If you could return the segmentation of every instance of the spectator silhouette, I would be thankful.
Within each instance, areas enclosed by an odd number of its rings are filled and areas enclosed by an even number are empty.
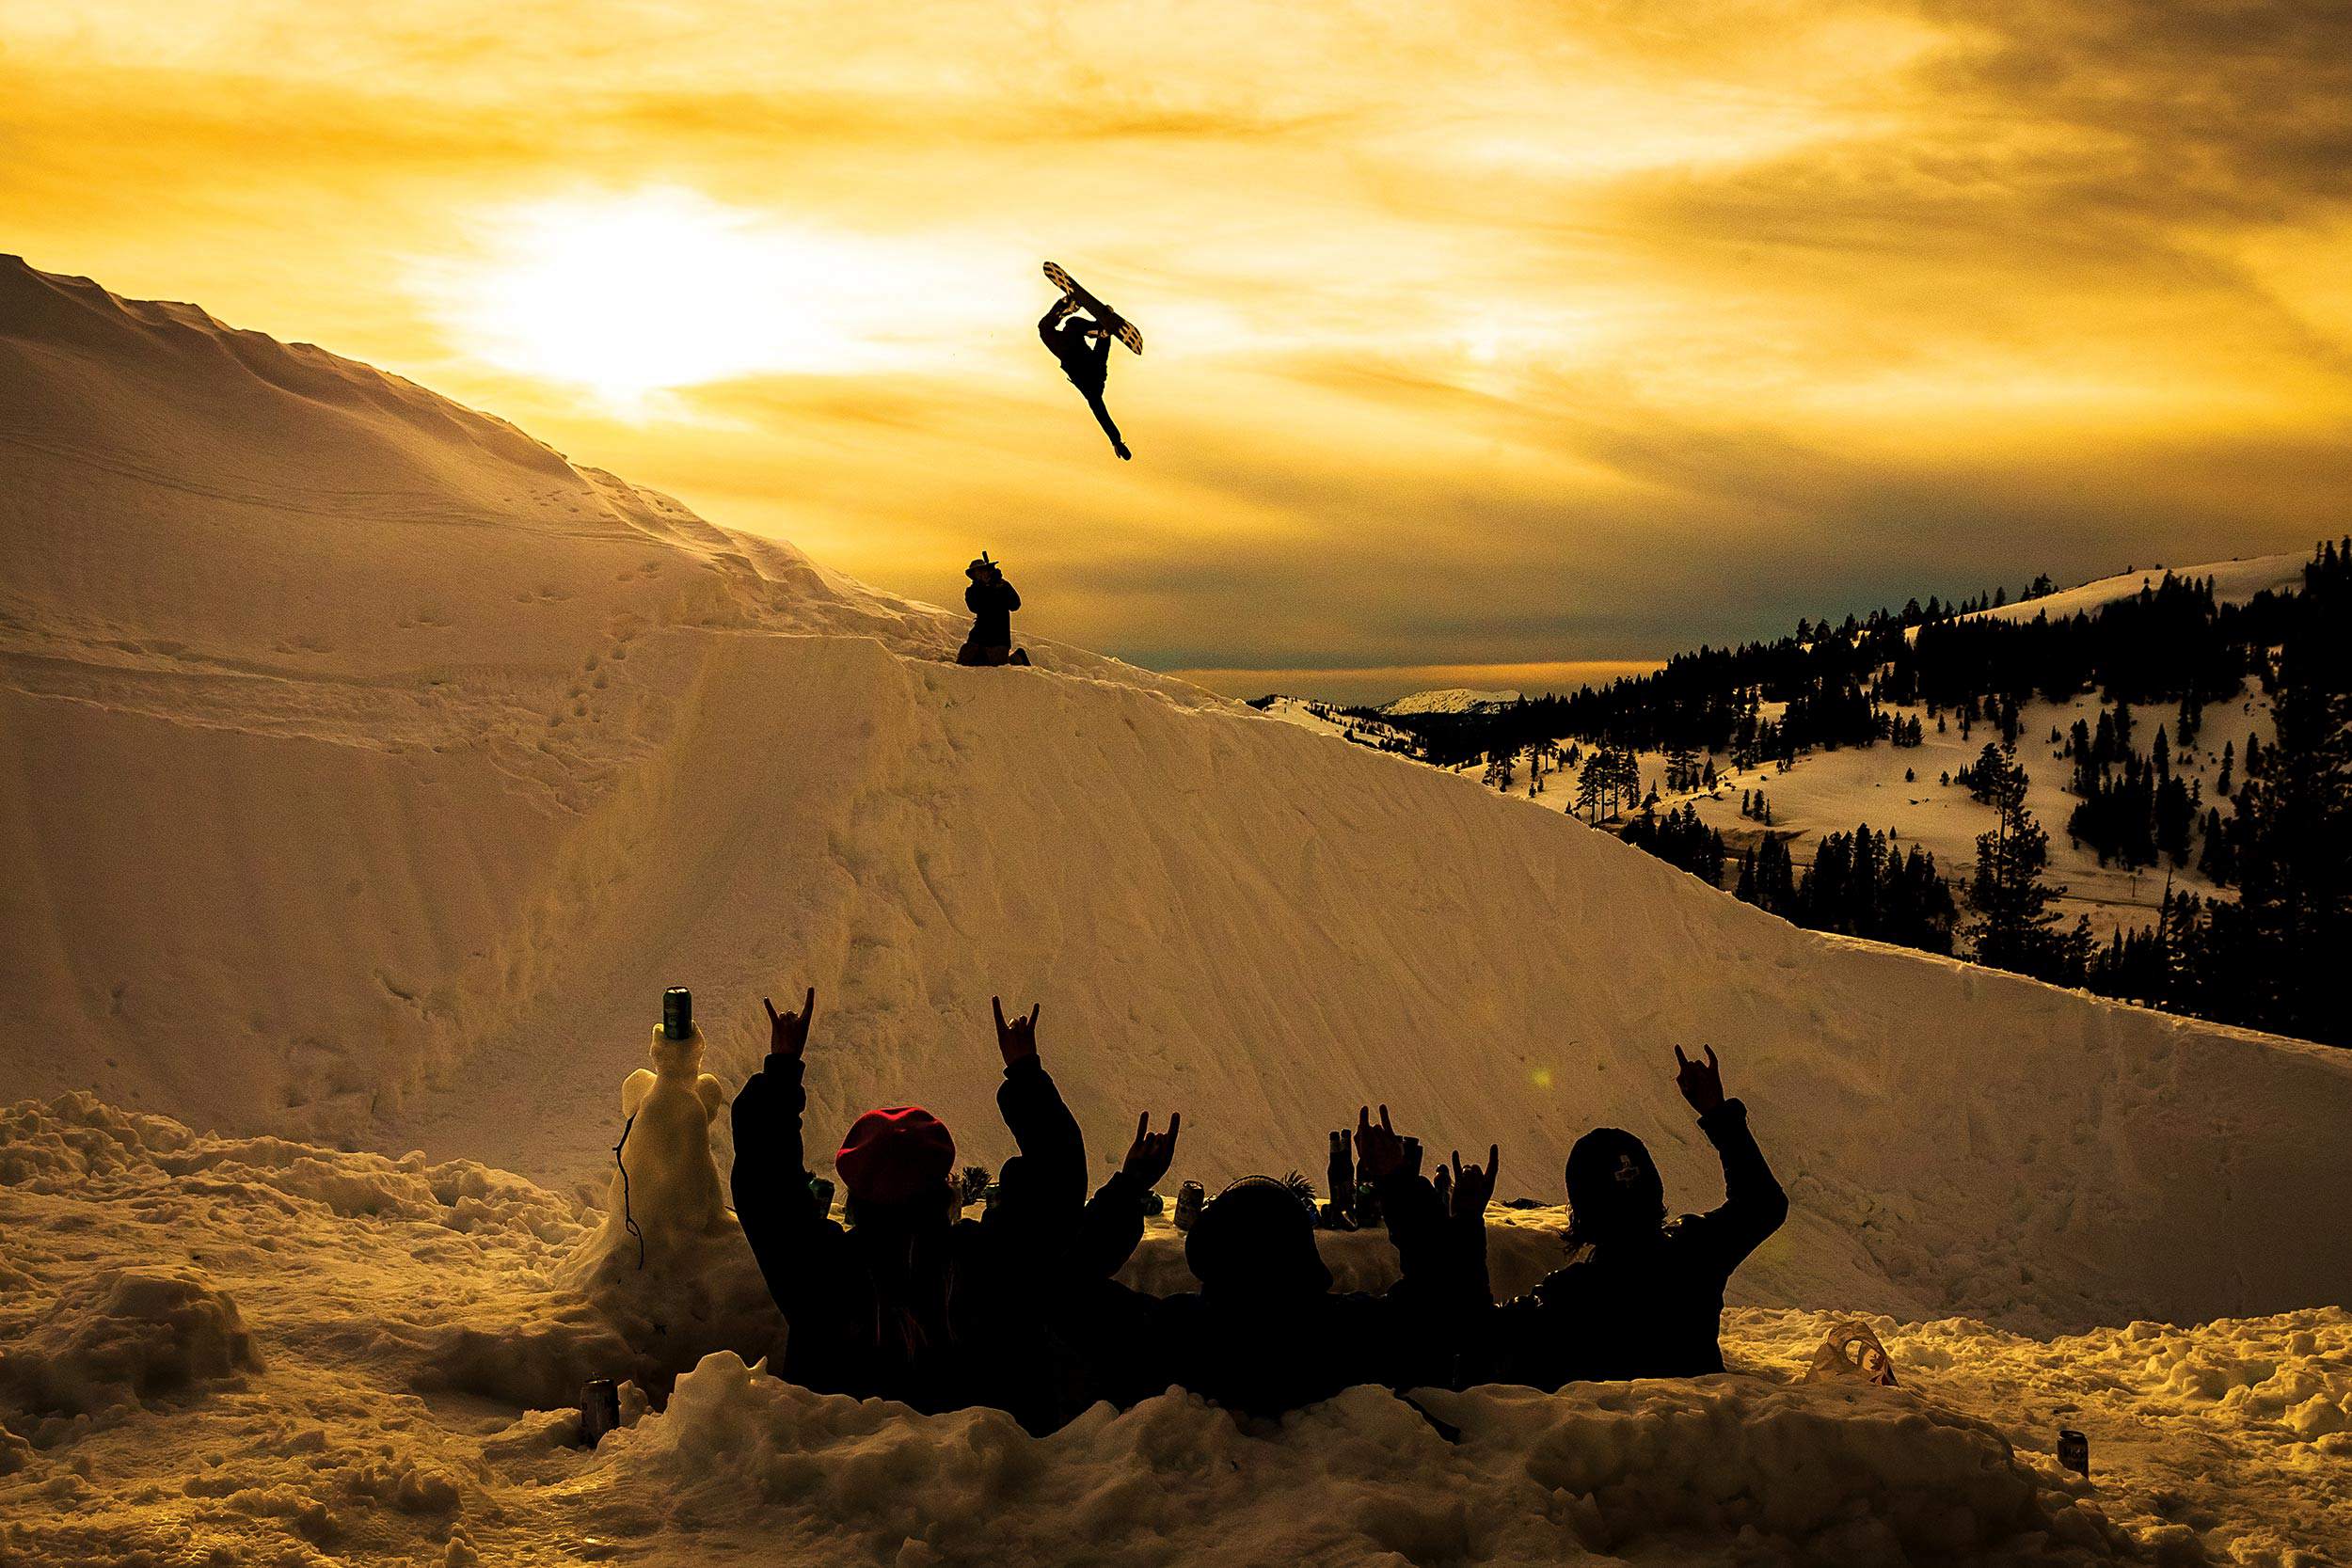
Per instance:
[[[1359,1112],[1356,1164],[1382,1191],[1402,1271],[1400,1282],[1384,1295],[1337,1291],[1316,1247],[1311,1204],[1284,1182],[1260,1176],[1233,1182],[1204,1206],[1186,1237],[1186,1259],[1200,1285],[1200,1291],[1155,1298],[1106,1281],[1079,1293],[1077,1334],[1105,1395],[1126,1404],[1179,1385],[1235,1411],[1266,1418],[1327,1399],[1359,1383],[1405,1386],[1444,1380],[1452,1369],[1452,1323],[1475,1304],[1481,1275],[1449,1246],[1431,1186],[1407,1167],[1404,1142],[1391,1131],[1385,1106],[1378,1126]],[[1122,1263],[1141,1235],[1140,1192],[1124,1170],[1111,1179],[1086,1208],[1088,1274]]]
[[[1038,323],[1040,336],[1059,363],[1066,376],[1078,388],[1121,461],[1132,457],[1103,401],[1113,335],[1109,326],[1085,312],[1074,298],[1065,293]]]
[[[816,1001],[813,987],[802,1012],[770,1012],[771,1052],[734,1101],[733,1200],[746,1238],[790,1331],[782,1371],[787,1380],[819,1391],[897,1400],[929,1413],[984,1403],[1009,1411],[1032,1432],[1050,1431],[1085,1405],[1075,1359],[1048,1334],[1043,1315],[1069,1242],[1085,1208],[1085,1154],[1081,1132],[1036,1054],[1036,1012],[1008,1023],[998,1003],[995,1026],[1005,1069],[997,1104],[1021,1151],[999,1173],[998,1196],[979,1222],[959,1219],[953,1141],[946,1128],[918,1105],[883,1108],[860,1117],[835,1157],[853,1224],[834,1223],[813,1193],[803,1156],[803,1056]]]
[[[974,624],[957,657],[958,664],[971,666],[1028,665],[1030,661],[1025,650],[1013,648],[1009,615],[1020,608],[1020,595],[1004,578],[999,565],[984,552],[967,566],[966,606],[976,615]]]
[[[1677,1085],[1724,1163],[1726,1201],[1710,1212],[1667,1222],[1661,1178],[1645,1144],[1632,1133],[1614,1128],[1597,1128],[1576,1142],[1566,1164],[1571,1260],[1526,1295],[1502,1305],[1465,1346],[1470,1380],[1521,1382],[1550,1390],[1568,1381],[1691,1376],[1724,1371],[1719,1338],[1724,1289],[1732,1273],[1787,1217],[1788,1200],[1749,1130],[1743,1102],[1724,1097],[1716,1054],[1708,1047],[1704,1064],[1688,1060],[1677,1047]],[[1455,1214],[1465,1209],[1456,1180]]]

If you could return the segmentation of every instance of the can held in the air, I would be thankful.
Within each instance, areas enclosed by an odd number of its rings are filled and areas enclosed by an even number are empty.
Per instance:
[[[589,1380],[583,1385],[580,1403],[580,1428],[582,1446],[596,1448],[605,1434],[618,1428],[620,1418],[617,1383],[612,1379],[600,1377]]]

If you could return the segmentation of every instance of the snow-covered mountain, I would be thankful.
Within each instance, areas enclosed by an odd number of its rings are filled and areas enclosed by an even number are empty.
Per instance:
[[[2086,612],[2156,587],[2167,574],[2185,579],[2212,579],[2217,603],[2244,603],[2262,592],[2300,588],[2309,550],[2169,567],[2161,565],[2129,570],[2038,597],[1970,612],[1961,619],[1979,618],[2029,623],[2044,613],[2053,621]]]
[[[1184,1110],[1186,1173],[1206,1180],[1315,1162],[1323,1130],[1380,1099],[1440,1147],[1502,1142],[1513,1189],[1556,1198],[1565,1148],[1596,1121],[1650,1137],[1677,1191],[1708,1192],[1712,1164],[1662,1069],[1674,1042],[1713,1041],[1794,1189],[1798,1216],[1743,1279],[1762,1299],[2079,1320],[2115,1312],[2197,1317],[2328,1300],[2352,1263],[2352,1177],[2332,1144],[2352,1105],[2352,1057],[2097,1002],[2011,976],[1794,930],[1581,825],[1035,635],[1051,606],[1024,614],[1037,670],[962,671],[947,661],[961,617],[870,591],[367,367],[9,263],[0,271],[0,712],[8,734],[0,993],[15,1020],[1,1066],[30,1092],[73,1089],[224,1129],[331,1136],[574,1177],[608,1159],[614,1098],[665,984],[694,986],[719,1075],[738,1080],[761,1050],[759,995],[819,988],[811,1117],[830,1128],[872,1102],[922,1098],[983,1155],[997,1155],[989,997],[1042,1002],[1042,1033],[1074,1106],[1103,1144],[1140,1107]]]
[[[1419,714],[1469,712],[1507,705],[1520,700],[1521,694],[1515,690],[1486,690],[1468,689],[1444,689],[1419,692],[1401,697],[1382,706],[1381,713],[1402,716]]]
[[[1250,701],[1250,706],[1263,714],[1313,732],[1370,746],[1414,752],[1419,747],[1418,739],[1403,728],[1355,715],[1326,701],[1287,695],[1274,694]]]
[[[28,1100],[0,1116],[0,1560],[836,1561],[1440,1561],[2324,1560],[2352,1524],[2332,1473],[2352,1441],[2352,1055],[2100,1003],[2008,975],[1795,930],[1594,831],[1441,773],[1037,636],[1052,607],[1024,613],[1034,671],[956,669],[961,617],[869,590],[368,367],[0,261],[0,1070]],[[669,983],[695,986],[713,1070],[733,1085],[762,1049],[758,996],[821,992],[810,1076],[815,1147],[868,1103],[919,1097],[981,1158],[1000,1157],[988,997],[1042,1002],[1045,1053],[1103,1155],[1138,1107],[1186,1113],[1175,1179],[1318,1164],[1324,1130],[1377,1098],[1438,1148],[1502,1140],[1504,1191],[1555,1197],[1567,1142],[1604,1120],[1648,1137],[1681,1204],[1711,1203],[1718,1179],[1665,1070],[1676,1041],[1713,1041],[1794,1199],[1792,1221],[1735,1278],[1724,1377],[1534,1392],[1359,1389],[1262,1431],[1175,1392],[1033,1441],[993,1411],[929,1418],[747,1374],[781,1329],[737,1235],[707,1233],[708,1271],[581,1286],[610,1217],[580,1203],[618,1133],[617,1092]],[[1894,1391],[1800,1380],[1838,1313],[1875,1309],[1905,1384]],[[569,1406],[585,1376],[635,1375],[658,1390],[707,1349],[656,1415],[627,1388],[623,1431],[588,1451]],[[1489,1257],[1509,1290],[1558,1259],[1556,1213],[1499,1215]],[[1375,1232],[1325,1237],[1343,1281],[1375,1283],[1390,1250]],[[2093,1431],[2098,1481],[2061,1474],[2045,1450],[2058,1423]],[[1182,1242],[1156,1222],[1130,1278],[1182,1283]]]

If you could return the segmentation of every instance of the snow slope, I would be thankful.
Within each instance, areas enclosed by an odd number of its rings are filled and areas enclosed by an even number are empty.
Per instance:
[[[368,368],[9,263],[0,267],[0,847],[17,871],[0,893],[0,996],[15,1017],[0,1069],[34,1093],[75,1088],[230,1132],[282,1132],[513,1166],[554,1181],[596,1180],[663,985],[695,986],[712,1072],[737,1083],[762,1048],[758,996],[820,990],[811,1075],[813,1140],[871,1103],[920,1097],[983,1159],[1000,1158],[988,998],[1041,1002],[1047,1054],[1102,1153],[1138,1107],[1185,1111],[1184,1176],[1317,1164],[1324,1130],[1377,1098],[1438,1147],[1502,1142],[1506,1188],[1555,1198],[1566,1144],[1597,1121],[1650,1138],[1678,1200],[1709,1200],[1713,1164],[1663,1069],[1674,1041],[1713,1040],[1795,1197],[1796,1216],[1752,1266],[1759,1299],[1931,1316],[1961,1308],[2016,1326],[2284,1310],[2340,1300],[2352,1268],[2352,1176],[2334,1139],[2352,1112],[2352,1056],[2109,1005],[2001,974],[1794,930],[1584,827],[1024,631],[1040,669],[964,671],[946,662],[961,617],[875,594]]]
[[[2054,621],[2093,611],[2109,603],[2154,589],[2168,574],[2183,579],[2212,578],[2217,603],[2245,603],[2262,592],[2301,588],[2303,567],[2311,559],[2311,551],[2301,551],[2171,567],[2135,568],[2047,594],[1968,612],[1956,619],[1988,619],[2027,624],[2043,615]],[[1916,641],[1918,627],[1906,628],[1906,639]]]
[[[1385,744],[1408,752],[1416,748],[1416,738],[1406,731],[1376,721],[1356,717],[1334,705],[1318,700],[1276,694],[1254,701],[1249,705],[1255,711],[1312,732],[1377,748]]]
[[[2168,573],[2183,579],[2213,578],[2215,596],[2220,603],[2245,603],[2261,592],[2301,588],[2303,567],[2312,559],[2309,550],[2182,566],[2128,570],[2040,597],[1974,611],[1961,619],[1988,619],[2027,623],[2043,614],[2054,621],[2094,610],[2108,603],[2136,595],[2144,588],[2153,591]]]
[[[1645,789],[1657,788],[1661,813],[1691,803],[1704,822],[1723,832],[1734,855],[1759,843],[1765,829],[1741,812],[1743,793],[1762,787],[1772,808],[1772,832],[1785,837],[1800,869],[1810,863],[1820,836],[1866,825],[1928,850],[1958,896],[1973,868],[1976,838],[1994,826],[1991,806],[1972,800],[1963,784],[1941,781],[1976,762],[1987,741],[1999,742],[1997,727],[1979,723],[1967,736],[1948,712],[1943,732],[1923,705],[1889,705],[1887,714],[1921,721],[1922,743],[1916,748],[1880,745],[1805,751],[1786,772],[1771,762],[1739,769],[1727,752],[1699,754],[1717,768],[1717,787],[1678,793],[1664,789],[1665,753],[1647,750],[1635,756]],[[2069,789],[2072,763],[2047,737],[2053,726],[2064,734],[2078,719],[2094,728],[2110,705],[2089,691],[2058,704],[2031,697],[2021,706],[2017,758],[2028,774],[2027,805],[2051,836],[2048,881],[2066,890],[2054,905],[2067,924],[2086,915],[2101,942],[2118,928],[2134,931],[2155,923],[2168,886],[2209,897],[2234,898],[2234,890],[2216,885],[2195,868],[2201,838],[2193,835],[2188,863],[2128,868],[2118,863],[2101,866],[2094,849],[2069,838],[2066,826],[2079,800]],[[2199,787],[2199,806],[2233,810],[2217,790],[2225,745],[2242,759],[2251,736],[2267,747],[2276,739],[2270,700],[2250,681],[2233,700],[2207,705],[2196,747],[2172,752],[2174,770]],[[1565,814],[1576,811],[1575,769],[1545,775],[1543,792],[1530,796],[1532,774],[1523,750],[1507,793]],[[2144,749],[2160,725],[2170,737],[2179,734],[2178,705],[2135,707],[2135,745]],[[1560,737],[1563,753],[1579,737]]]

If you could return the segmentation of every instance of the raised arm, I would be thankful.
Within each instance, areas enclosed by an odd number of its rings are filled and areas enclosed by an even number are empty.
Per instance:
[[[1136,1135],[1119,1171],[1115,1172],[1086,1205],[1071,1252],[1072,1270],[1081,1278],[1106,1278],[1123,1267],[1139,1243],[1143,1228],[1143,1198],[1168,1173],[1181,1128],[1181,1113],[1171,1113],[1166,1132],[1154,1133],[1149,1128],[1150,1113],[1140,1113]]]
[[[771,1022],[771,1046],[761,1069],[748,1080],[734,1100],[731,1112],[735,1154],[729,1183],[736,1212],[772,1296],[787,1317],[813,1303],[815,1291],[831,1278],[847,1238],[816,1200],[805,1166],[802,1123],[805,1105],[803,1057],[816,1000],[812,987],[803,1011],[779,1013],[763,998]]]
[[[1692,1222],[1725,1275],[1785,1222],[1788,1208],[1787,1195],[1766,1162],[1749,1128],[1744,1103],[1724,1096],[1718,1060],[1709,1045],[1703,1063],[1691,1060],[1677,1047],[1677,1086],[1698,1116],[1699,1126],[1718,1150],[1724,1170],[1725,1202]]]
[[[1454,1245],[1433,1185],[1419,1173],[1405,1140],[1391,1128],[1388,1107],[1382,1104],[1377,1124],[1372,1121],[1372,1107],[1360,1107],[1355,1136],[1355,1164],[1359,1177],[1372,1182],[1379,1195],[1383,1220],[1399,1259],[1399,1291],[1436,1299],[1460,1299],[1469,1290],[1459,1249]]]
[[[1083,1134],[1039,1057],[1036,1039],[1039,1007],[1008,1022],[999,998],[992,998],[1004,1076],[997,1092],[997,1107],[1019,1149],[998,1174],[999,1196],[984,1222],[992,1227],[1055,1227],[1065,1231],[1075,1223],[1086,1199],[1087,1166]]]

